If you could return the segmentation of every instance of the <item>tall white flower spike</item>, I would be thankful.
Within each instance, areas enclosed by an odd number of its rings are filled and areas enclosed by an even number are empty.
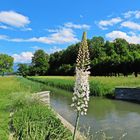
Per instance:
[[[77,59],[76,64],[76,78],[75,83],[73,96],[72,101],[73,102],[71,106],[74,107],[76,111],[80,113],[82,115],[86,115],[88,106],[89,96],[90,91],[89,88],[89,83],[88,78],[90,73],[89,70],[90,67],[89,66],[90,63],[89,54],[88,44],[87,43],[86,32],[83,33],[82,41],[80,45]]]
[[[76,136],[77,126],[78,128],[79,119],[80,115],[86,115],[87,113],[89,97],[90,90],[89,87],[89,83],[88,78],[90,73],[89,70],[90,66],[89,68],[90,61],[89,56],[89,51],[87,41],[86,32],[83,33],[82,41],[79,48],[78,56],[76,62],[76,78],[74,87],[74,91],[72,99],[72,103],[73,102],[71,106],[74,107],[77,112],[77,116],[76,119],[74,132],[73,136],[73,140],[75,140]]]

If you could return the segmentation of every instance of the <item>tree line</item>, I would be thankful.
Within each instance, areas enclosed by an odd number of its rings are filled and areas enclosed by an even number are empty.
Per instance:
[[[113,41],[114,42],[109,41],[105,41],[104,38],[99,36],[100,37],[94,37],[91,39],[87,39],[90,53],[90,56],[91,62],[90,67],[91,75],[96,76],[118,76],[122,75],[127,76],[131,74],[133,74],[137,77],[140,72],[140,44],[132,44],[128,43],[125,39],[118,38]],[[42,50],[37,50],[33,55],[31,64],[19,64],[18,67],[18,74],[25,76],[30,75],[62,75],[74,75],[75,73],[75,65],[79,47],[81,43],[77,43],[67,47],[66,49],[53,53],[49,55]],[[13,63],[13,59],[12,57],[5,54],[0,54],[0,73],[3,74],[11,71],[12,69]]]
[[[91,65],[90,63],[91,71],[91,75],[96,76],[121,76],[119,75],[127,76],[131,74],[134,74],[137,78],[139,71],[140,73],[140,44],[132,44],[128,43],[125,39],[118,38],[113,41],[114,42],[106,41],[103,39],[105,38],[98,36],[100,37],[94,37],[91,39],[87,39],[90,53]],[[80,43],[78,43],[67,47],[67,48],[61,51],[56,52],[49,55],[47,54],[42,50],[37,50],[34,54],[31,65],[21,64],[19,66],[19,74],[21,71],[21,67],[24,67],[26,74],[24,75],[74,75],[75,73],[75,65],[79,47]]]

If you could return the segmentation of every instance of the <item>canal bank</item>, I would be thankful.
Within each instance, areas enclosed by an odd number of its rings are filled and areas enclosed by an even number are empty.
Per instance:
[[[32,95],[37,98],[44,104],[48,106],[50,106],[50,91],[41,91],[43,92],[39,92]],[[65,127],[71,131],[72,134],[74,131],[74,126],[71,124],[57,112],[51,108],[57,117],[58,118],[59,118],[61,122]],[[76,140],[87,140],[87,138],[78,131],[77,130],[76,136]]]
[[[134,101],[139,102],[140,104],[140,88],[128,87],[116,87],[115,90],[115,99],[121,100]]]

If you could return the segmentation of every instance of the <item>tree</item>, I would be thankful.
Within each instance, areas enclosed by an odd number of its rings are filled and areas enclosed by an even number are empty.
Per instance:
[[[62,56],[64,51],[58,51],[60,52],[56,52],[50,55],[49,62],[49,74],[52,75],[59,75],[59,70],[58,70],[61,65],[63,64],[62,61]]]
[[[31,66],[33,70],[35,73],[35,75],[46,75],[48,71],[49,65],[48,60],[49,62],[49,55],[47,54],[42,50],[37,50],[34,54],[34,56],[32,58],[32,65]]]
[[[24,77],[28,77],[27,76],[29,73],[29,65],[27,64],[18,64],[18,74]]]
[[[140,51],[140,44],[132,44],[128,43],[125,39],[119,38],[115,39],[113,42],[107,41],[105,43],[104,38],[100,37],[94,37],[91,39],[87,39],[87,43],[89,47],[91,62],[91,75],[100,76],[117,76],[121,75],[128,76],[128,75],[133,73],[137,77],[140,72],[140,67],[139,69],[140,61],[140,55],[139,57]],[[73,69],[76,64],[75,62],[76,58],[76,54],[78,53],[78,48],[79,50],[80,43],[79,43],[69,46],[64,50],[57,52],[54,53],[50,55],[49,63],[50,65],[49,74],[52,75],[68,75],[70,72],[70,75],[74,75],[74,71]]]
[[[0,54],[0,72],[2,75],[3,77],[4,75],[4,73],[7,72],[11,72],[12,70],[12,69],[14,58],[6,54]]]
[[[90,54],[91,59],[98,58],[102,56],[103,49],[104,43],[104,38],[99,36],[100,37],[94,37],[91,39],[89,44]]]

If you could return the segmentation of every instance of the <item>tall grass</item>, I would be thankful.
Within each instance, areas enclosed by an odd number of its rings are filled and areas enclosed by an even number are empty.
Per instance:
[[[72,134],[71,136],[71,132],[64,127],[59,119],[57,118],[56,117],[55,113],[47,106],[41,103],[37,99],[30,96],[20,95],[17,99],[13,101],[13,106],[14,110],[16,107],[16,111],[14,114],[12,118],[12,124],[14,132],[15,139],[22,140],[43,140],[47,139],[58,140],[71,140]],[[19,104],[18,102],[19,100],[20,102]],[[18,103],[18,107],[17,104],[17,102]]]
[[[9,133],[9,129],[8,125],[10,120],[9,121],[9,116],[11,109],[9,106],[10,106],[14,99],[16,99],[18,95],[23,94],[23,95],[28,94],[29,94],[40,91],[44,90],[48,90],[47,89],[46,85],[41,84],[39,83],[35,83],[24,78],[16,77],[0,77],[0,140],[7,140],[8,138]],[[18,103],[17,106],[20,104],[20,101],[16,102]]]
[[[90,87],[91,95],[102,96],[106,96],[108,95],[113,96],[114,94],[115,87],[121,86],[130,87],[140,87],[140,79],[139,77],[137,78],[130,76],[128,77],[90,77]],[[29,77],[29,79],[35,81],[46,84],[47,85],[63,89],[70,91],[73,91],[74,83],[74,77],[68,76],[38,76],[34,77]]]

